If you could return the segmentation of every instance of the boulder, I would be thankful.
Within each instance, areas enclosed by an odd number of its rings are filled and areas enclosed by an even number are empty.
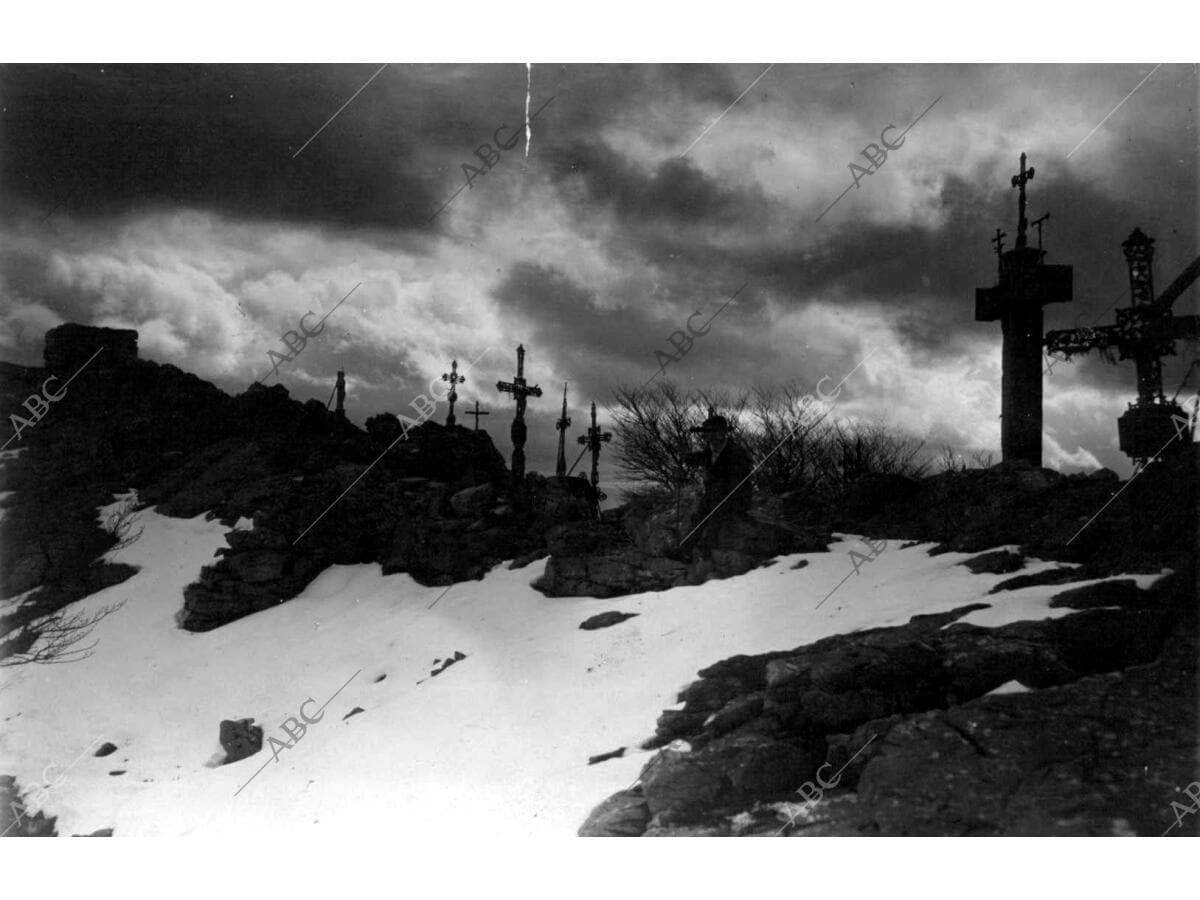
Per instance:
[[[637,617],[638,613],[631,613],[615,611],[607,611],[609,612],[600,613],[590,617],[580,624],[579,628],[583,630],[594,630],[613,626],[633,617]]]
[[[475,519],[480,517],[494,505],[497,493],[495,486],[491,484],[486,483],[459,491],[450,497],[450,505],[455,514],[464,518]]]
[[[226,754],[223,764],[230,764],[253,755],[262,750],[263,732],[261,727],[253,724],[253,718],[244,718],[237,720],[222,720],[220,724],[219,741]]]
[[[643,834],[650,819],[650,813],[645,799],[639,788],[615,793],[596,807],[578,831],[579,836],[588,837],[639,836]]]

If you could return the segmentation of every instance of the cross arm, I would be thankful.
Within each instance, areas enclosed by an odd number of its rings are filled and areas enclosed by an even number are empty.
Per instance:
[[[1200,256],[1197,256],[1180,274],[1159,296],[1155,301],[1156,305],[1162,307],[1170,307],[1173,303],[1200,275]]]
[[[1073,355],[1082,354],[1094,349],[1101,350],[1117,345],[1120,335],[1116,328],[1111,325],[1097,328],[1088,327],[1053,331],[1047,333],[1044,341],[1047,352],[1063,354],[1067,358]]]

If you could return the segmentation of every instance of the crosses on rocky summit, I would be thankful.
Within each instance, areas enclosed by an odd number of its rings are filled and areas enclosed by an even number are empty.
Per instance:
[[[452,360],[451,372],[448,374],[443,373],[441,377],[443,381],[448,381],[450,384],[450,390],[447,398],[449,405],[449,409],[446,421],[446,427],[455,426],[456,420],[454,413],[454,406],[457,399],[457,394],[455,388],[456,384],[465,382],[465,376],[459,376],[457,373],[457,360]]]
[[[1001,252],[1003,233],[998,231],[995,241],[1000,260],[999,283],[993,287],[976,289],[976,321],[1001,321],[1003,334],[1001,433],[1003,460],[1023,459],[1037,466],[1041,466],[1042,420],[1042,362],[1043,306],[1049,303],[1068,302],[1072,299],[1073,272],[1070,266],[1046,265],[1043,260],[1045,251],[1027,247],[1026,185],[1034,176],[1034,168],[1025,169],[1026,155],[1020,156],[1020,173],[1012,178],[1012,186],[1019,189],[1018,230],[1015,249]]]
[[[525,461],[524,448],[527,431],[524,421],[527,396],[542,397],[542,390],[537,386],[528,387],[524,375],[524,360],[525,352],[522,344],[517,347],[517,372],[513,382],[498,381],[496,386],[499,391],[512,394],[516,401],[516,411],[510,432],[513,444],[512,461],[512,477],[517,486],[523,485]]]
[[[1066,358],[1096,349],[1112,362],[1112,350],[1117,350],[1120,359],[1135,360],[1139,397],[1118,420],[1119,445],[1122,451],[1136,461],[1152,460],[1167,447],[1177,450],[1190,442],[1190,434],[1177,446],[1173,441],[1181,434],[1175,419],[1187,420],[1184,410],[1172,401],[1167,401],[1162,390],[1162,357],[1174,354],[1176,340],[1200,340],[1200,315],[1174,316],[1172,304],[1200,275],[1200,257],[1196,258],[1158,297],[1154,296],[1152,266],[1154,241],[1136,227],[1122,246],[1129,268],[1131,306],[1116,311],[1116,324],[1097,328],[1080,328],[1048,332],[1045,342],[1048,352]]]

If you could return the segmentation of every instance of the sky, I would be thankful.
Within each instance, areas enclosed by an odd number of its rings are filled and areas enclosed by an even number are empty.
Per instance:
[[[1030,156],[1029,218],[1051,213],[1043,231],[1048,263],[1074,265],[1074,301],[1046,308],[1046,329],[1110,323],[1129,295],[1121,243],[1136,225],[1156,239],[1155,286],[1161,291],[1197,253],[1196,65],[503,64],[380,64],[6,65],[0,74],[0,360],[38,366],[46,329],[66,321],[139,330],[141,357],[182,367],[236,394],[258,379],[282,383],[294,398],[328,400],[338,367],[347,371],[349,417],[358,424],[382,410],[416,416],[411,405],[457,359],[468,380],[459,389],[459,416],[477,400],[491,414],[481,421],[506,457],[512,402],[494,386],[514,376],[516,344],[526,346],[526,377],[544,391],[529,403],[528,468],[552,473],[563,382],[569,383],[572,446],[594,399],[607,426],[613,389],[663,377],[687,388],[746,389],[792,382],[809,392],[847,376],[837,411],[854,421],[879,422],[958,452],[999,451],[1000,327],[974,320],[974,288],[995,284],[994,229],[1015,240],[1018,156]],[[1116,420],[1136,394],[1132,362],[1112,366],[1094,354],[1054,364],[1045,377],[1045,464],[1064,470],[1131,467],[1117,447]],[[326,329],[274,372],[268,352],[287,353],[281,338],[311,310]],[[1164,390],[1172,396],[1196,350],[1183,343],[1165,367]],[[686,354],[659,370],[673,332],[704,327]],[[1197,312],[1195,286],[1175,302],[1176,313]],[[896,144],[869,175],[871,145]]]

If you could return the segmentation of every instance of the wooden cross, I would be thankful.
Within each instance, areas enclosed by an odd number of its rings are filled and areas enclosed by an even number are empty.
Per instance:
[[[456,384],[465,382],[465,376],[459,376],[457,373],[457,360],[452,360],[451,372],[448,374],[443,373],[441,377],[443,381],[448,381],[450,384],[450,391],[447,397],[449,404],[449,410],[446,421],[446,427],[454,426],[456,422],[454,411],[454,406],[457,399],[457,394],[455,388]]]
[[[596,406],[593,400],[591,407],[591,426],[584,435],[578,438],[578,443],[585,446],[585,450],[590,450],[592,456],[591,475],[591,483],[596,492],[597,501],[606,499],[607,495],[598,488],[599,479],[598,472],[598,462],[602,444],[611,441],[612,437],[611,433],[601,431],[597,424]]]
[[[996,247],[996,252],[998,260],[998,263],[1002,261],[1004,248],[1003,239],[1008,235],[999,228],[996,228],[996,235],[991,241]]]
[[[1042,458],[1042,364],[1043,306],[1050,303],[1068,302],[1072,299],[1073,271],[1071,266],[1044,264],[1044,250],[1026,247],[1026,183],[1033,178],[1034,170],[1026,167],[1026,155],[1021,153],[1019,175],[1013,177],[1012,184],[1020,189],[1017,243],[1014,249],[1001,252],[997,235],[1000,270],[996,286],[976,289],[975,321],[1001,321],[1003,337],[1002,361],[1001,430],[1002,457],[1005,461],[1021,459],[1040,467]]]
[[[556,476],[566,476],[565,451],[565,432],[572,422],[567,413],[567,383],[564,382],[562,409],[560,418],[556,421],[555,426],[559,432],[556,471]]]
[[[1034,178],[1034,167],[1026,168],[1026,154],[1022,153],[1020,157],[1020,173],[1012,177],[1011,181],[1012,187],[1019,189],[1019,211],[1018,230],[1016,248],[1021,249],[1026,248],[1026,233],[1028,225],[1026,217],[1026,184]]]
[[[517,371],[513,382],[498,381],[496,386],[499,391],[512,394],[516,401],[516,413],[510,431],[513,444],[512,463],[512,475],[515,485],[520,486],[524,481],[524,469],[525,463],[524,448],[527,432],[524,420],[527,396],[542,397],[542,390],[537,386],[528,387],[524,375],[524,360],[525,352],[522,344],[517,347]]]
[[[1136,227],[1122,246],[1129,269],[1131,306],[1116,311],[1116,323],[1109,326],[1050,331],[1045,338],[1047,352],[1060,354],[1064,359],[1096,349],[1112,362],[1114,349],[1121,359],[1134,359],[1137,373],[1138,398],[1118,420],[1120,449],[1137,462],[1153,459],[1180,434],[1172,417],[1186,418],[1183,409],[1172,401],[1167,401],[1162,390],[1162,357],[1174,354],[1177,340],[1200,340],[1200,315],[1175,316],[1172,311],[1173,302],[1200,276],[1200,257],[1196,258],[1158,297],[1154,296],[1152,266],[1154,241]]]
[[[487,411],[480,411],[479,406],[479,401],[476,399],[474,410],[465,413],[470,416],[473,416],[475,420],[474,431],[478,431],[479,427],[479,417],[481,416],[491,414]]]
[[[1038,248],[1040,252],[1042,249],[1042,231],[1043,223],[1050,219],[1050,213],[1048,212],[1030,224],[1038,229]]]

